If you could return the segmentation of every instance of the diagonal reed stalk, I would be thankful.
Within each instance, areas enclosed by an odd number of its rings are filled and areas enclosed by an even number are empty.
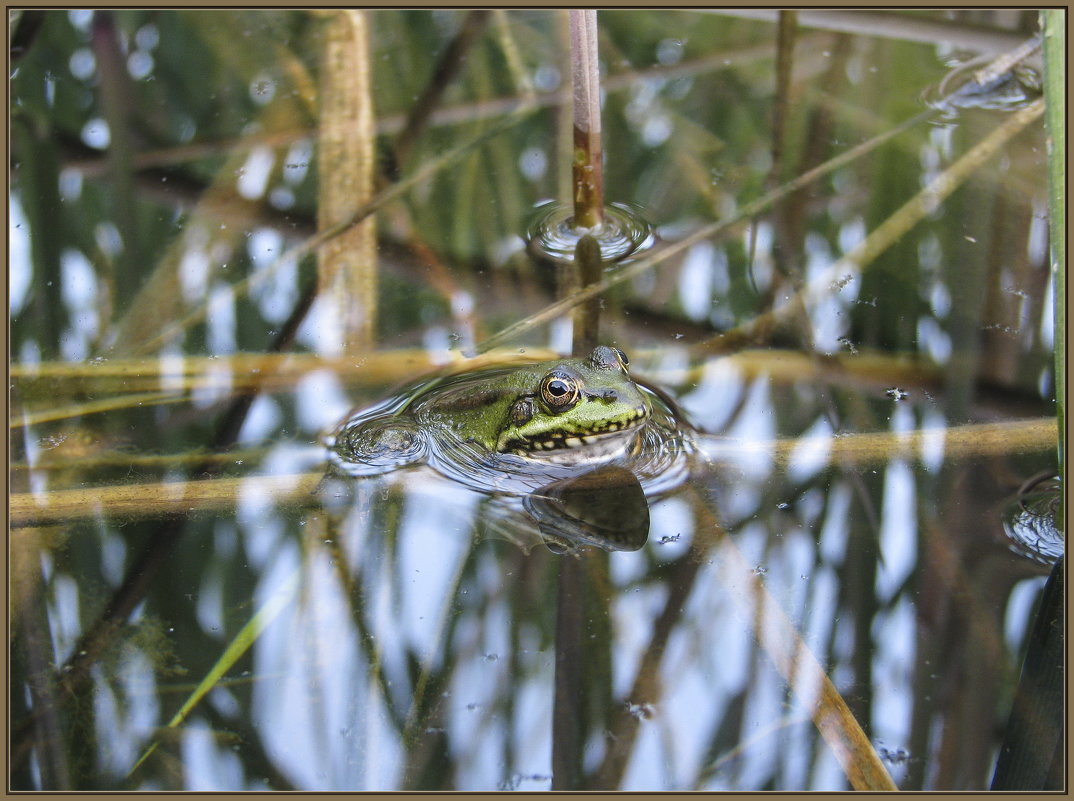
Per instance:
[[[420,135],[426,128],[441,104],[441,99],[466,62],[465,55],[479,38],[487,26],[490,15],[489,10],[477,9],[467,13],[456,35],[450,42],[435,66],[432,75],[425,88],[412,105],[401,130],[392,145],[393,171],[406,160]]]
[[[793,624],[720,524],[696,490],[691,489],[692,507],[697,518],[699,535],[687,553],[677,561],[668,580],[669,592],[663,608],[652,624],[652,632],[626,698],[630,704],[621,704],[606,734],[608,746],[597,773],[600,788],[618,788],[633,755],[640,729],[639,716],[625,708],[659,704],[663,688],[657,677],[665,649],[704,565],[715,564],[736,612],[748,625],[797,700],[807,711],[855,790],[889,791],[897,788],[860,725]]]
[[[595,284],[581,289],[491,336],[477,346],[477,352],[482,353],[508,342],[518,335],[565,313],[579,304],[604,293],[610,288],[647,272],[673,255],[683,252],[698,243],[726,233],[771,207],[775,202],[866,154],[894,136],[932,117],[936,112],[929,110],[913,117],[892,129],[836,157],[744,206],[732,218],[707,225],[671,244],[653,251],[650,255],[624,267]],[[1043,113],[1043,101],[1038,101],[1013,114],[976,146],[871,234],[859,247],[833,265],[802,291],[809,296],[831,291],[831,282],[847,272],[860,270],[966,180],[972,172]],[[724,336],[736,342],[752,338],[758,330],[770,324],[781,312],[772,310]],[[793,308],[792,302],[780,308]]]
[[[851,787],[858,791],[892,791],[898,789],[861,726],[792,621],[766,587],[763,580],[748,563],[733,538],[724,536],[719,539],[715,561],[738,615],[751,624],[754,636],[761,645],[799,703],[809,710],[815,726],[842,769]],[[705,503],[695,503],[694,508],[711,531],[719,525]]]
[[[468,141],[423,164],[421,168],[392,185],[380,191],[346,218],[327,227],[281,254],[273,263],[233,285],[232,290],[235,296],[245,293],[269,279],[285,265],[295,263],[316,252],[326,244],[358,225],[383,206],[404,196],[412,189],[426,182],[445,169],[472,154],[477,148],[519,124],[535,110],[536,106],[531,102],[523,102],[508,115]],[[205,319],[214,309],[213,301],[208,301],[200,305],[179,320],[171,324],[140,348],[140,352],[149,352],[183,335],[185,331]]]

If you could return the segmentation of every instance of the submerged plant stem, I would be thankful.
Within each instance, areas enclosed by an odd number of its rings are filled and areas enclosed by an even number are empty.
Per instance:
[[[599,298],[592,298],[575,309],[572,355],[579,357],[589,353],[599,344],[599,326],[600,304]],[[586,233],[579,241],[575,251],[575,258],[571,266],[577,273],[578,285],[584,288],[598,282],[602,271],[602,256],[600,246],[592,235]]]
[[[586,578],[582,559],[569,554],[557,560],[557,588],[556,611],[552,747],[552,790],[582,790],[581,782],[583,771],[582,760],[584,737],[579,709],[583,700],[583,674],[588,667],[582,658],[585,610],[585,586]]]

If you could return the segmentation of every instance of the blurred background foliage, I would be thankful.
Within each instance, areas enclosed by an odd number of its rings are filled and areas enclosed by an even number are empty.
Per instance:
[[[503,541],[491,502],[410,474],[356,483],[343,505],[311,494],[322,460],[318,438],[346,411],[480,343],[556,300],[555,269],[527,254],[523,240],[535,203],[570,198],[570,85],[565,14],[554,11],[361,11],[370,50],[372,132],[375,215],[373,342],[344,351],[317,275],[318,149],[327,26],[342,12],[301,10],[31,10],[11,11],[10,295],[12,552],[12,788],[17,789],[544,789],[552,784],[552,663],[561,651],[555,615],[556,556]],[[1031,116],[941,202],[921,206],[918,223],[862,264],[840,262],[1004,123],[1032,111],[1039,96],[1039,57],[959,104],[941,102],[973,72],[1039,33],[1036,11],[798,12],[780,39],[776,11],[600,11],[606,200],[636,204],[664,244],[723,220],[719,234],[678,251],[603,294],[602,338],[627,350],[637,371],[672,391],[702,430],[745,442],[801,439],[796,458],[751,462],[745,450],[696,474],[686,493],[654,503],[651,543],[642,552],[588,560],[588,616],[576,786],[597,789],[840,789],[856,785],[815,728],[796,677],[784,675],[753,600],[776,599],[831,679],[901,789],[988,787],[1039,594],[1051,565],[1003,527],[1004,510],[1037,473],[1055,471],[1054,440],[1001,435],[960,449],[959,427],[1055,418],[1044,133]],[[855,463],[811,458],[807,437],[948,428],[948,441],[903,458],[883,450]],[[186,717],[173,717],[232,641],[297,572],[296,595]],[[740,220],[750,203],[836,157],[874,141],[877,146]],[[554,322],[505,343],[538,356],[569,350],[569,332]],[[169,489],[183,480],[196,487],[187,501]],[[263,489],[275,477],[295,478],[283,491]],[[800,307],[800,289],[829,288]]]

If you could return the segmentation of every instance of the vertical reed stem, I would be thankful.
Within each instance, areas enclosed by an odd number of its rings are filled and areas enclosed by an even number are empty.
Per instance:
[[[603,221],[602,156],[596,10],[570,10],[569,14],[571,49],[571,67],[573,86],[574,128],[573,188],[574,192],[574,222],[576,227],[592,229],[599,228]]]
[[[1058,430],[1058,459],[1060,473],[1065,483],[1065,444],[1063,434],[1065,430],[1066,376],[1065,304],[1066,294],[1065,220],[1066,162],[1065,131],[1066,111],[1065,101],[1067,89],[1065,58],[1065,11],[1052,9],[1041,11],[1043,30],[1045,119],[1048,145],[1047,150],[1049,185],[1050,244],[1052,257],[1052,271],[1055,282],[1054,291],[1055,395],[1057,406]]]
[[[552,747],[552,790],[582,790],[584,779],[584,751],[585,731],[582,712],[585,705],[586,664],[585,649],[587,579],[584,559],[568,555],[557,559],[557,602]],[[574,224],[576,228],[595,229],[603,223],[603,201],[601,163],[601,136],[595,11],[571,10],[569,14],[571,65],[574,89],[573,164]],[[572,268],[574,273],[563,287],[593,284],[600,279],[601,259],[600,246],[592,235],[586,234],[579,240]],[[575,313],[573,351],[576,357],[593,348],[596,342],[599,299],[598,304],[585,304]]]
[[[320,101],[318,228],[322,231],[348,219],[373,197],[374,131],[368,31],[366,12],[361,10],[339,10],[328,21],[323,55]],[[323,244],[318,254],[318,290],[323,302],[330,304],[339,325],[339,342],[343,353],[359,353],[368,348],[374,339],[376,307],[376,234],[374,221],[371,216]]]

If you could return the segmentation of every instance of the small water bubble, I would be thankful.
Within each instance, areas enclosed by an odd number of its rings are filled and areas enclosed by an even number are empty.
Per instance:
[[[884,746],[877,747],[877,753],[883,761],[896,765],[902,765],[909,761],[911,755],[907,750],[902,748],[890,749]]]
[[[768,572],[768,568],[762,565],[758,565],[754,567],[753,572],[756,575],[764,575]]]
[[[782,502],[778,503],[776,508],[781,510],[785,510],[789,508],[789,503],[785,502]]]
[[[656,50],[656,58],[659,63],[665,65],[669,65],[677,63],[682,59],[684,51],[684,42],[680,39],[665,39],[658,43]]]
[[[858,350],[854,342],[844,335],[843,337],[839,337],[837,341],[844,345],[852,354],[857,354]]]
[[[499,790],[508,792],[517,790],[522,778],[516,774],[503,780],[498,787]]]
[[[897,387],[892,387],[884,391],[886,395],[897,402],[905,400],[909,397],[909,394],[905,391]]]

